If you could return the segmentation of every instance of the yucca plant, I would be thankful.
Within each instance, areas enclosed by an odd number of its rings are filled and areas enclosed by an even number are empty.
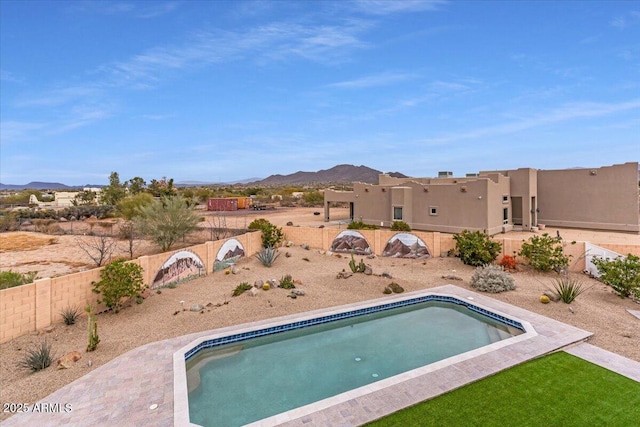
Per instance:
[[[555,279],[554,283],[554,287],[555,291],[558,296],[564,303],[569,304],[574,300],[582,293],[586,290],[583,285],[581,281],[575,278],[566,275]]]
[[[64,321],[65,325],[74,325],[81,313],[80,308],[76,306],[66,306],[60,313],[60,314]]]
[[[271,267],[279,255],[278,249],[271,247],[263,247],[256,255],[257,259],[266,267]]]
[[[32,348],[27,350],[27,352],[24,358],[20,364],[21,367],[27,368],[34,372],[44,369],[50,366],[54,357],[53,358],[51,344],[46,339],[40,343],[40,346],[36,345]]]
[[[232,294],[233,297],[238,296],[245,292],[246,291],[252,288],[252,287],[249,283],[245,282],[243,282],[235,288]]]

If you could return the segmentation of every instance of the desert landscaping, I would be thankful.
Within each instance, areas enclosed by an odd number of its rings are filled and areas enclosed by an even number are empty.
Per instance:
[[[472,289],[469,284],[474,268],[464,265],[455,257],[436,257],[423,260],[400,258],[360,257],[373,271],[372,275],[354,274],[347,278],[337,278],[338,273],[349,270],[349,255],[331,253],[315,248],[302,248],[303,242],[293,242],[292,246],[279,248],[280,256],[271,268],[265,267],[254,257],[240,259],[231,274],[220,271],[150,293],[141,304],[132,304],[118,313],[101,313],[97,317],[100,342],[95,352],[86,353],[87,340],[86,317],[81,317],[75,325],[56,324],[44,330],[14,339],[0,345],[0,401],[32,403],[128,351],[144,344],[186,334],[295,313],[383,297],[383,289],[393,281],[409,292],[447,284]],[[516,290],[490,295],[497,299],[594,333],[589,343],[640,362],[640,321],[626,310],[640,310],[640,305],[629,299],[621,299],[609,287],[583,274],[576,274],[587,289],[570,306],[562,302],[540,303],[539,298],[542,293],[551,289],[555,273],[538,273],[521,263],[513,274]],[[40,277],[59,275],[90,268],[90,263],[77,248],[77,237],[65,235],[53,236],[40,233],[13,232],[0,235],[0,266],[2,270],[37,271]],[[328,226],[346,228],[340,220],[346,218],[346,210],[332,209],[332,222],[324,224],[322,215],[313,215],[316,208],[251,213],[251,217],[227,218],[227,221],[250,221],[255,217],[264,217],[280,227],[291,221],[295,225],[310,227]],[[56,369],[55,363],[50,368],[34,373],[19,366],[28,348],[45,340],[49,341],[57,358],[72,351],[80,351],[82,358],[67,369]],[[257,281],[278,280],[289,273],[305,294],[294,299],[286,289],[258,290],[253,298],[246,293],[232,298],[232,291],[242,282],[253,284]],[[635,242],[638,236],[620,233],[604,233],[598,238],[612,241]],[[151,243],[143,242],[138,248],[139,254],[158,252]],[[560,230],[568,239],[576,239],[577,230]],[[531,236],[532,232],[521,232],[522,237]],[[192,311],[195,306],[203,307]]]

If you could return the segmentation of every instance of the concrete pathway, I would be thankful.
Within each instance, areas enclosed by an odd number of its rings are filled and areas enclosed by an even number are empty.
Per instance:
[[[634,380],[640,383],[640,363],[592,345],[587,343],[583,343],[566,349],[564,351],[575,356],[583,359]]]

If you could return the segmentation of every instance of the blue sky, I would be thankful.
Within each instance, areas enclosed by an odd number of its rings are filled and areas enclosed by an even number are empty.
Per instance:
[[[61,182],[71,185],[106,184],[113,170],[124,180],[135,177],[215,182],[323,169],[346,163],[425,178],[445,169],[457,176],[484,170],[519,168],[558,169],[580,166],[593,167],[640,160],[640,2],[376,1],[234,2],[214,1],[0,1],[0,183],[23,184],[33,180]]]

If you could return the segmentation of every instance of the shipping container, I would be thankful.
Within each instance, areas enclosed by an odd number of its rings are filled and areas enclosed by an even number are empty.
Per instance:
[[[252,203],[252,199],[248,197],[239,197],[237,198],[238,202],[237,208],[240,209],[246,209],[250,208]]]
[[[207,209],[209,211],[236,211],[238,208],[238,200],[235,198],[208,198]]]

